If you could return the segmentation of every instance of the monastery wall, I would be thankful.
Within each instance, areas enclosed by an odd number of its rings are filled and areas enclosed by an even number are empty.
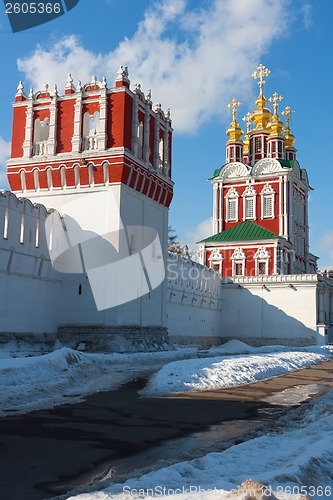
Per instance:
[[[206,346],[221,343],[221,320],[224,315],[220,313],[222,308],[221,291],[221,278],[218,273],[186,258],[170,253],[167,265],[167,327],[171,341],[183,344],[196,343]]]
[[[0,195],[0,325],[2,338],[6,339],[9,334],[18,334],[24,336],[51,340],[57,338],[59,301],[62,279],[52,268],[46,243],[45,228],[45,220],[49,212],[41,205],[33,205],[30,200],[23,198],[18,198],[13,194],[4,190]]]
[[[281,344],[294,346],[315,344],[322,345],[333,340],[332,332],[333,318],[333,282],[315,274],[304,275],[284,275],[253,277],[239,277],[225,282],[222,287],[223,303],[229,305],[223,309],[222,336],[228,340],[236,337],[251,345]]]

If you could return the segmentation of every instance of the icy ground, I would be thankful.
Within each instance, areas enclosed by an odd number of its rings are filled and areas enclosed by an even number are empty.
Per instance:
[[[148,395],[169,394],[186,391],[211,390],[245,384],[297,370],[333,357],[333,347],[288,348],[279,346],[252,348],[239,341],[232,341],[206,352],[199,352],[196,347],[179,348],[174,351],[155,353],[117,354],[90,354],[61,347],[49,353],[40,354],[19,350],[14,345],[0,348],[0,384],[1,404],[0,415],[16,414],[78,400],[88,394],[103,390],[114,390],[125,382],[138,376],[147,376],[155,372],[143,392]],[[192,499],[197,500],[224,499],[228,498],[243,499],[247,498],[244,492],[233,492],[244,480],[252,479],[268,485],[263,498],[268,498],[272,488],[275,498],[286,500],[302,498],[298,493],[307,494],[309,498],[320,499],[333,498],[333,390],[327,395],[317,399],[293,412],[293,417],[283,417],[274,432],[234,446],[220,453],[211,453],[199,459],[182,462],[150,473],[122,484],[113,485],[103,491],[71,497],[77,500],[128,500],[134,498],[166,497],[176,492],[178,500]]]

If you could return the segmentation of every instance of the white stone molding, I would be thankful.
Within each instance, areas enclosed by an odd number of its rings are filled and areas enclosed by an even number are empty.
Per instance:
[[[269,259],[270,257],[270,255],[265,246],[260,246],[254,256],[255,259]]]
[[[285,167],[282,166],[279,161],[273,158],[264,158],[260,160],[254,165],[252,173],[254,177],[259,176],[265,174],[279,173],[283,173],[287,170],[291,170],[289,168]]]
[[[33,121],[33,92],[31,88],[29,95],[29,98],[26,111],[25,137],[25,139],[23,145],[23,157],[25,158],[29,158],[31,157],[32,149],[32,143]]]
[[[74,130],[72,140],[72,153],[76,154],[80,152],[82,140],[81,136],[82,124],[82,93],[81,84],[79,84],[76,93],[76,102],[74,108]]]
[[[231,257],[232,260],[245,260],[246,258],[246,256],[242,248],[241,247],[237,247],[234,251]]]
[[[101,84],[99,102],[99,112],[100,114],[98,132],[97,136],[98,150],[103,152],[107,146],[107,95],[106,80],[104,76]]]
[[[233,162],[224,166],[221,171],[219,177],[223,179],[223,180],[243,177],[247,177],[250,175],[251,171],[250,167],[249,167],[244,164],[240,162]]]

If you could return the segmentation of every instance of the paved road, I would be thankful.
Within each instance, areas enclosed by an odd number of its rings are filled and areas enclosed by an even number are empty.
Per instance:
[[[20,500],[38,500],[52,497],[82,484],[88,484],[93,477],[101,476],[115,464],[121,464],[121,471],[126,473],[126,467],[133,466],[139,461],[141,466],[156,459],[150,451],[163,442],[202,431],[213,425],[217,430],[221,422],[228,422],[228,435],[239,435],[242,428],[246,429],[250,422],[259,423],[281,413],[281,407],[263,399],[288,387],[300,385],[333,385],[333,361],[283,377],[235,389],[180,396],[176,398],[140,398],[136,392],[146,381],[138,380],[127,384],[117,391],[99,393],[91,396],[79,404],[61,406],[51,410],[34,411],[26,415],[8,417],[0,419],[0,486],[1,498]],[[172,440],[167,453],[179,454],[179,441],[172,447]]]

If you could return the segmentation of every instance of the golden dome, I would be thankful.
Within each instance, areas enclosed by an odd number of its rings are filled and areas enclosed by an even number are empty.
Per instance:
[[[252,112],[251,118],[257,129],[266,129],[268,123],[271,119],[272,114],[270,110],[265,107],[267,102],[263,94],[263,86],[266,81],[262,77],[270,75],[270,70],[261,64],[257,68],[257,69],[252,75],[253,78],[258,79],[258,83],[260,90],[258,98],[255,102],[257,107],[257,109]]]
[[[231,142],[242,142],[241,136],[243,135],[243,130],[240,128],[238,123],[236,119],[236,113],[237,107],[239,107],[241,103],[234,98],[233,98],[231,102],[228,105],[228,109],[229,107],[232,111],[232,118],[233,118],[231,123],[230,126],[226,132],[229,138],[228,143]]]
[[[274,103],[273,104],[273,109],[274,109],[272,117],[270,122],[268,125],[268,127],[270,131],[270,136],[283,136],[283,131],[284,125],[282,121],[280,119],[277,113],[278,103],[278,101],[280,101],[283,99],[281,95],[278,95],[276,91],[270,99],[269,97],[269,101]]]
[[[286,118],[286,125],[284,129],[285,137],[285,147],[288,148],[292,148],[295,141],[296,140],[294,136],[291,132],[289,125],[290,125],[290,115],[294,113],[295,111],[290,108],[290,106],[286,106],[285,110],[282,111],[282,116],[283,114]]]

